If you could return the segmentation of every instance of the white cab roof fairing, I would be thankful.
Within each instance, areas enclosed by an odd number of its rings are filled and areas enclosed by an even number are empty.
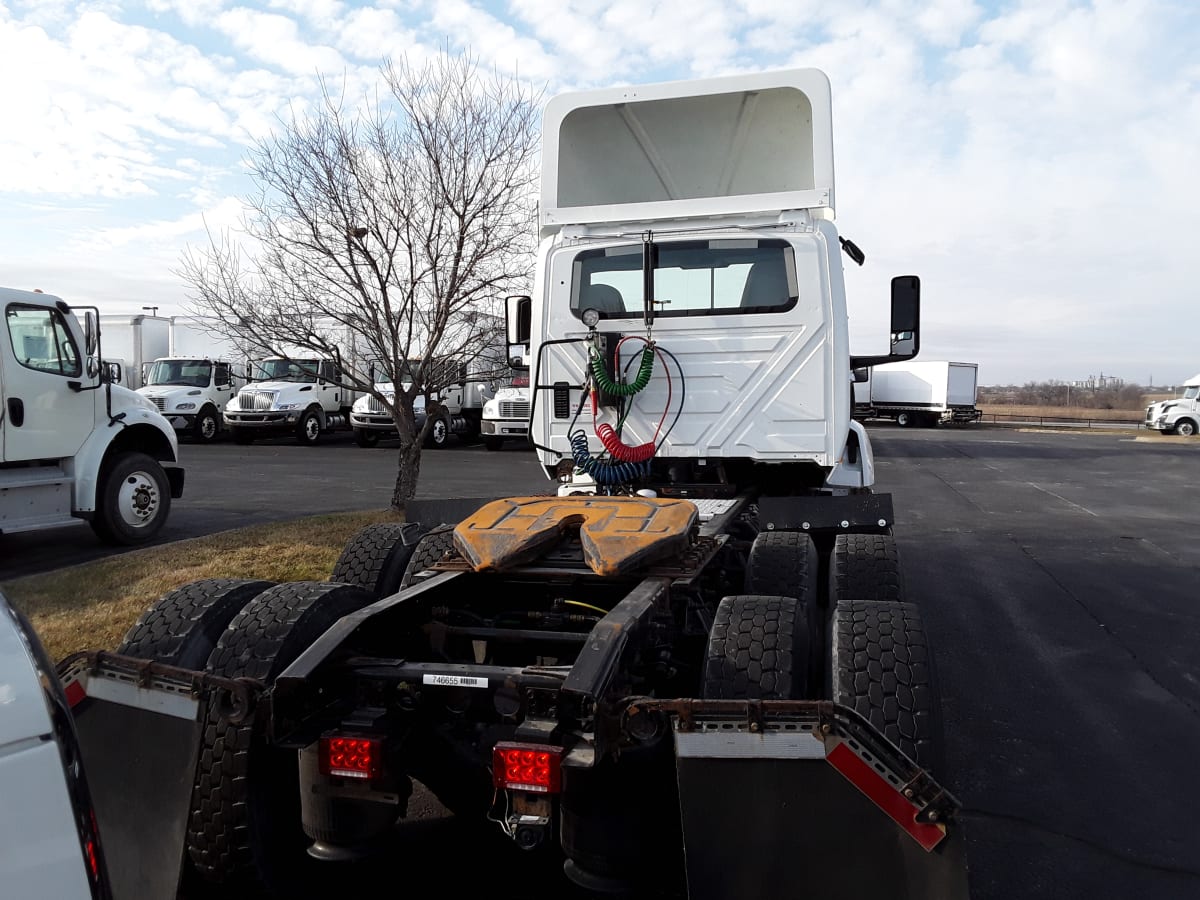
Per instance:
[[[551,99],[544,110],[540,220],[543,237],[564,225],[756,213],[796,209],[834,210],[834,174],[830,83],[824,73],[815,69],[793,69],[690,81],[621,87],[563,94]]]

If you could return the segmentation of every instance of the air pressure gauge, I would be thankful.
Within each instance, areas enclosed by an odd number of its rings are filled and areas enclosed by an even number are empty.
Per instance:
[[[589,328],[595,328],[600,319],[599,311],[593,308],[588,308],[583,311],[581,317],[584,324]]]

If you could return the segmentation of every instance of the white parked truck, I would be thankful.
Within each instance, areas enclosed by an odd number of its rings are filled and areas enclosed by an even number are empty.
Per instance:
[[[171,320],[167,317],[144,315],[128,315],[106,314],[100,316],[100,325],[105,337],[105,362],[120,364],[122,372],[120,383],[132,390],[142,386],[147,369],[154,360],[170,353]]]
[[[506,441],[518,441],[523,444],[528,441],[530,413],[531,409],[528,372],[527,367],[512,376],[508,385],[498,388],[494,396],[484,404],[481,427],[482,439],[486,449],[492,451],[501,449]]]
[[[250,365],[247,382],[230,400],[224,408],[224,423],[236,444],[250,444],[255,438],[292,434],[300,444],[310,445],[318,443],[322,435],[338,428],[350,426],[350,413],[357,394],[343,382],[340,361],[330,358],[320,358],[309,352],[298,349],[286,357],[270,357],[257,360]]]
[[[182,495],[184,470],[178,466],[178,443],[174,430],[149,400],[105,377],[99,360],[107,357],[101,316],[93,309],[86,309],[84,323],[64,300],[45,293],[0,289],[0,300],[5,312],[5,330],[0,346],[0,533],[31,531],[88,521],[101,539],[116,544],[141,544],[156,536],[166,520],[172,499]]]
[[[1184,382],[1182,395],[1174,399],[1161,401],[1151,404],[1146,409],[1144,427],[1166,434],[1175,434],[1185,436],[1195,436],[1200,430],[1200,372]]]
[[[223,430],[223,410],[245,380],[244,374],[246,357],[233,342],[210,331],[202,320],[195,317],[175,316],[170,319],[170,354],[155,359],[148,368],[144,385],[137,391],[150,399],[180,434],[187,434],[200,443],[215,441]]]
[[[490,363],[482,360],[469,364],[455,364],[454,380],[432,395],[438,406],[438,413],[425,439],[425,447],[439,449],[448,446],[452,435],[470,443],[480,435],[484,406],[495,394],[494,372]],[[395,436],[396,430],[393,418],[385,406],[374,395],[364,394],[354,404],[349,417],[356,441],[360,447],[375,447],[381,439]],[[413,403],[415,428],[423,428],[426,417],[426,398],[418,395]],[[376,390],[389,397],[395,394],[391,383],[376,383]]]
[[[532,440],[553,489],[543,494],[406,502],[406,522],[379,522],[354,535],[327,580],[276,584],[225,578],[190,583],[158,600],[127,635],[117,652],[159,664],[199,657],[198,682],[219,678],[265,696],[246,711],[206,704],[184,853],[195,873],[226,893],[302,897],[329,866],[377,852],[372,870],[403,877],[413,862],[393,841],[416,782],[426,787],[461,819],[493,824],[526,855],[510,871],[553,865],[594,896],[662,896],[704,900],[773,900],[793,887],[815,897],[964,899],[969,895],[960,802],[944,787],[940,700],[920,605],[906,600],[890,494],[876,491],[868,432],[851,418],[851,370],[914,357],[919,349],[919,279],[893,278],[890,353],[851,356],[841,253],[863,255],[835,230],[831,90],[823,72],[801,69],[557,95],[543,111],[540,246],[531,297],[509,297],[508,344],[529,346]],[[140,734],[111,717],[109,732],[138,747]],[[127,805],[127,821],[168,815]]]
[[[914,426],[932,427],[945,423],[968,423],[978,421],[983,413],[976,407],[978,366],[974,363],[942,361],[906,361],[875,366],[869,372],[869,408],[859,412],[869,418],[893,419],[901,427]]]

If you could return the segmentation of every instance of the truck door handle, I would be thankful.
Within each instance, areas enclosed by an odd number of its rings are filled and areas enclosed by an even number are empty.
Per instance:
[[[8,403],[9,419],[14,427],[22,427],[24,419],[24,408],[23,401],[18,398],[9,398]]]

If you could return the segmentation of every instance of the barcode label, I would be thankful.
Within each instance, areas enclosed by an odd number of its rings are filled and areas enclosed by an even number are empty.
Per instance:
[[[478,688],[488,688],[488,678],[443,674],[424,674],[423,683],[427,685],[452,686]]]

